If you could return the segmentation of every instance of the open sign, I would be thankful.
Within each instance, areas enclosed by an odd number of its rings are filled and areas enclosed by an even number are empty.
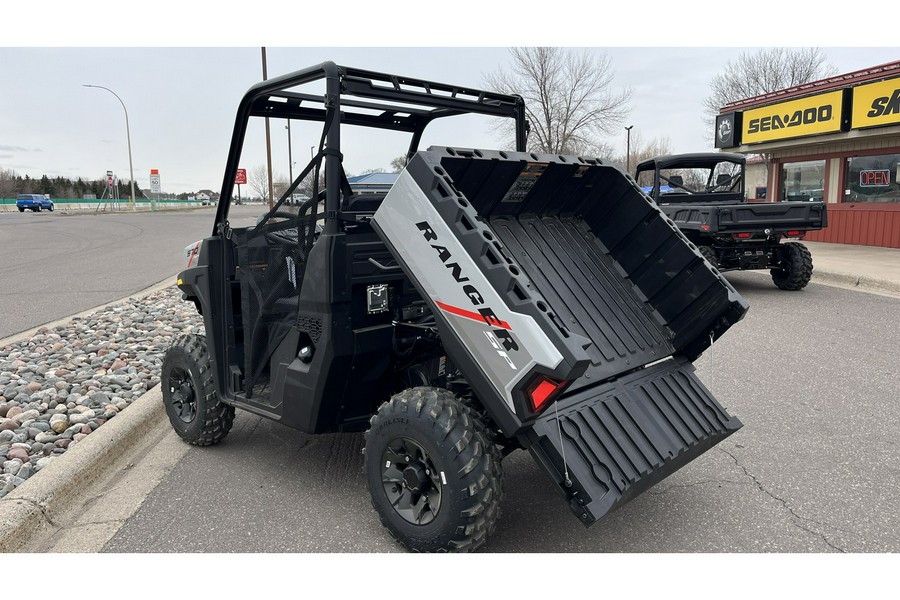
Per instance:
[[[865,187],[890,186],[890,170],[860,170],[860,186]]]

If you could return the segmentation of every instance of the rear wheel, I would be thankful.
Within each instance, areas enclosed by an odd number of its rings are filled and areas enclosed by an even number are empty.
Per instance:
[[[698,246],[698,249],[702,256],[714,267],[718,267],[718,260],[714,249],[710,246]]]
[[[771,269],[772,278],[776,286],[782,290],[795,291],[803,289],[810,281],[813,269],[811,254],[806,246],[797,242],[788,242],[780,245],[780,262],[778,267]]]
[[[204,336],[185,334],[178,337],[167,351],[163,360],[161,381],[164,405],[171,424],[180,438],[193,445],[210,445],[220,442],[231,430],[236,410],[218,399]]]
[[[474,550],[483,544],[493,529],[498,518],[502,487],[501,454],[479,418],[449,390],[425,387],[405,390],[380,407],[366,434],[365,471],[372,502],[384,526],[407,549],[420,552],[465,552]]]

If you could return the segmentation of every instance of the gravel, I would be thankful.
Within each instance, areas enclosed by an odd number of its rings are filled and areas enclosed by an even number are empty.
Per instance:
[[[177,287],[173,286],[143,298],[114,304],[84,317],[75,317],[68,323],[51,328],[41,327],[31,338],[0,349],[0,498],[5,495],[129,406],[135,400],[158,384],[163,356],[175,336],[181,333],[203,333],[202,319],[192,303],[184,302]]]

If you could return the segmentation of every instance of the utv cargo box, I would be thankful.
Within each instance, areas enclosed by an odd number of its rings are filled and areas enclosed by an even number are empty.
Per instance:
[[[505,436],[516,437],[546,469],[586,525],[686,464],[742,425],[727,413],[696,377],[691,361],[744,315],[747,305],[646,196],[618,168],[580,157],[452,148],[432,148],[415,156],[373,216],[374,227],[434,312],[444,347],[485,405],[507,407],[491,413]],[[539,415],[537,403],[555,398],[553,407]],[[551,388],[559,394],[546,399],[535,396]]]

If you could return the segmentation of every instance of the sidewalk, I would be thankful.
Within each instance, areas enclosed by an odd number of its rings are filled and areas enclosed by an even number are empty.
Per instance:
[[[125,411],[0,501],[0,552],[14,552],[26,547],[36,538],[60,532],[62,539],[68,540],[64,515],[74,504],[84,503],[86,497],[96,499],[100,496],[88,489],[92,484],[124,474],[122,462],[150,438],[157,440],[170,432],[163,407],[160,388],[156,387],[137,400]],[[808,242],[814,265],[813,282],[900,297],[900,249],[892,249],[813,242]],[[65,550],[94,552],[116,533],[117,526],[110,523],[91,547],[83,537],[77,538],[79,544],[67,546]],[[129,506],[120,510],[114,522],[121,526],[138,507]],[[161,467],[149,483],[153,485],[166,474]]]
[[[813,260],[813,275],[812,282],[850,287],[872,292],[900,295],[900,249],[886,248],[817,242],[804,242],[810,250]]]

